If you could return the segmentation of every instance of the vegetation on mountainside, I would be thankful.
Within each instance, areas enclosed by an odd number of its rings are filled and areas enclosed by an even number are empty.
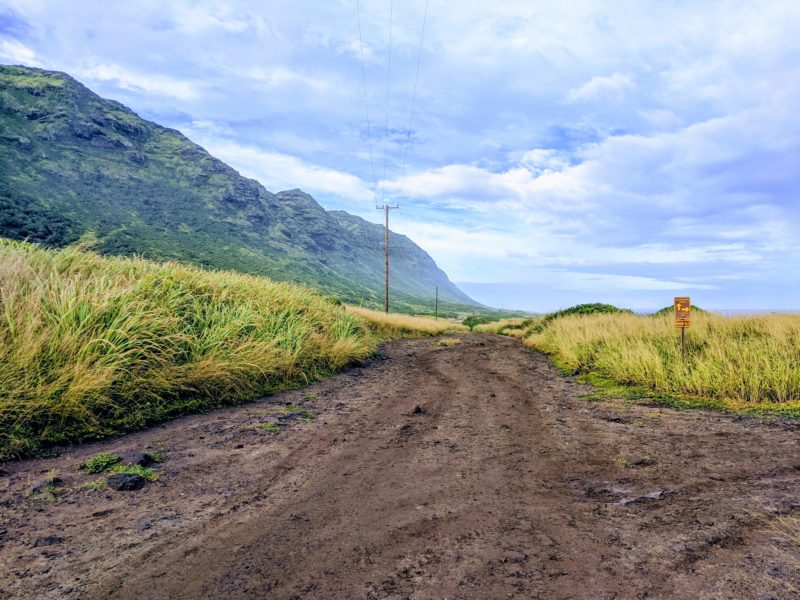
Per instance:
[[[316,380],[372,353],[384,335],[434,334],[425,321],[405,319],[403,327],[367,317],[307,288],[231,272],[211,272],[174,263],[160,264],[136,258],[107,258],[74,249],[54,251],[26,243],[0,239],[0,460],[33,454],[50,445],[79,441],[137,429],[172,416],[235,403]],[[447,321],[446,329],[458,327]]]
[[[78,241],[105,255],[140,255],[157,261],[176,260],[202,266],[268,276],[277,280],[302,283],[351,303],[377,307],[382,305],[384,273],[383,227],[340,211],[325,211],[312,197],[297,190],[272,194],[254,180],[247,179],[179,133],[142,119],[122,104],[101,98],[64,73],[0,65],[0,236],[63,248]],[[422,249],[402,235],[390,234],[392,261],[392,309],[433,312],[435,285],[452,310],[475,310],[476,303],[458,289]]]

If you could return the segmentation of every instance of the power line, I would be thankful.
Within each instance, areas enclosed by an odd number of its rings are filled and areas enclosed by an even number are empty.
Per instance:
[[[357,8],[359,34],[360,50],[362,71],[362,75],[364,91],[364,99],[367,125],[369,150],[370,154],[370,162],[372,181],[373,195],[377,201],[377,197],[376,180],[374,166],[373,151],[371,135],[371,129],[368,106],[368,99],[365,64],[361,23],[360,12],[360,1],[356,0]]]
[[[390,87],[391,63],[392,35],[393,15],[393,0],[390,0],[389,44],[388,47],[387,74],[386,112],[385,126],[384,147],[383,174],[383,181],[385,184],[386,176],[387,152],[388,140],[389,109]],[[385,185],[383,186],[381,198],[383,203],[385,199]]]
[[[391,68],[392,35],[393,29],[393,0],[390,0],[390,11],[387,65],[386,108],[384,140],[383,175],[382,180],[385,184],[388,152],[388,128],[390,116]],[[429,0],[426,0],[425,9],[420,37],[420,43],[409,121],[401,166],[401,177],[404,176],[413,120],[421,63],[423,43],[428,10]],[[360,1],[356,0],[358,17],[360,50],[362,69],[362,74],[370,153],[370,163],[373,182],[373,193],[377,201],[377,185],[374,168],[374,163],[368,105],[368,96],[366,80],[366,72],[363,47],[363,39],[360,15]],[[393,209],[399,209],[399,205],[391,206],[385,203],[385,196],[386,190],[384,185],[382,189],[381,200],[381,206],[376,205],[376,209],[384,211],[385,217],[385,311],[389,313],[389,212]]]
[[[424,36],[427,17],[429,0],[426,0],[420,39],[418,58],[415,80],[412,97],[411,109],[407,131],[407,136],[401,166],[401,180],[404,175],[407,162],[407,157],[413,120],[415,105],[421,62]]]

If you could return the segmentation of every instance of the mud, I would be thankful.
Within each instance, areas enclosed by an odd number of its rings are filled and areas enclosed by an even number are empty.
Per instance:
[[[586,400],[586,388],[560,376],[542,355],[525,351],[514,339],[474,334],[452,348],[438,346],[435,340],[390,342],[375,360],[311,387],[234,408],[180,419],[139,434],[67,449],[58,458],[4,464],[0,481],[0,598],[513,598],[574,599],[791,597],[790,586],[800,584],[790,556],[793,551],[773,526],[781,518],[800,518],[800,427],[797,422]],[[165,453],[160,480],[134,492],[92,491],[84,486],[95,479],[76,465],[96,453],[146,450]],[[62,481],[59,494],[26,495],[27,490],[54,472]],[[263,431],[262,424],[273,421],[284,424],[279,432]]]

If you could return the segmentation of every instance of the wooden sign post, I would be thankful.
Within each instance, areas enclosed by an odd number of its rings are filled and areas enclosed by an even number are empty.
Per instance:
[[[685,360],[685,331],[690,325],[691,302],[689,297],[674,297],[675,315],[675,326],[681,329],[681,354],[682,360]]]

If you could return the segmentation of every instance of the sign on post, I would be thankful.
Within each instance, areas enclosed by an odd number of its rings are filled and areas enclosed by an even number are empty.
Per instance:
[[[681,330],[681,355],[682,361],[685,361],[686,352],[685,347],[685,330],[689,327],[690,323],[691,302],[689,297],[674,297],[675,315],[675,326]]]
[[[675,315],[675,326],[679,328],[685,328],[689,327],[690,323],[691,302],[689,297],[674,297]]]

